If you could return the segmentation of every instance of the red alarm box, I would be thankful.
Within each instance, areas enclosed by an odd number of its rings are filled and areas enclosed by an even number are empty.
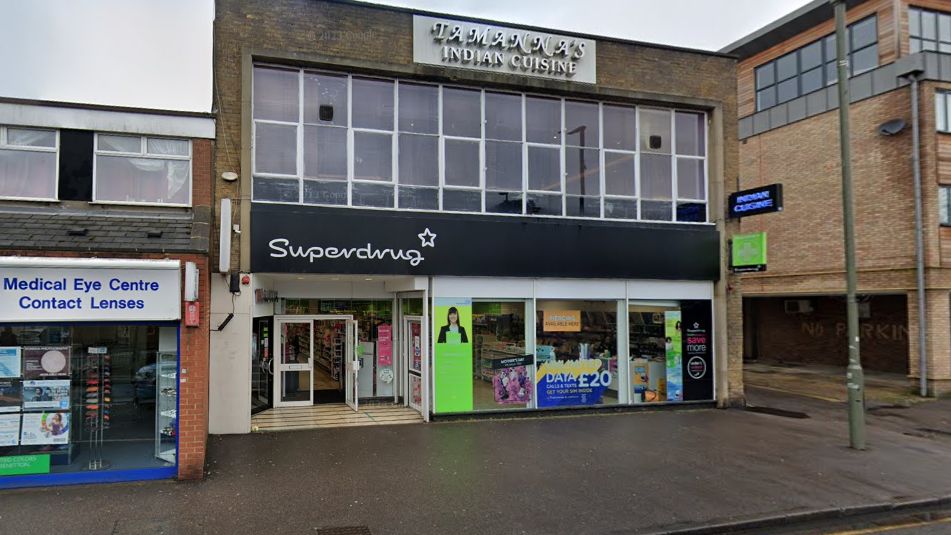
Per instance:
[[[185,325],[188,327],[198,327],[200,322],[200,303],[196,301],[185,303]]]

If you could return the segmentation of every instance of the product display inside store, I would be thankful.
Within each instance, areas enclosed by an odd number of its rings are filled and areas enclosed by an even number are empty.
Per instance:
[[[474,337],[473,380],[473,410],[488,410],[526,408],[531,406],[534,388],[534,365],[532,355],[526,353],[525,343],[526,337],[525,327],[526,305],[524,301],[477,301],[473,301],[473,333]]]
[[[682,318],[679,304],[678,303],[632,304],[629,311],[629,333],[630,341],[632,398],[635,403],[675,401],[683,401],[682,366]]]

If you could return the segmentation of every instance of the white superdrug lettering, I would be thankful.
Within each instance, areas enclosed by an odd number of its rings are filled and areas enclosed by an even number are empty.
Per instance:
[[[416,249],[406,249],[378,248],[369,242],[365,246],[344,248],[328,246],[327,247],[315,246],[307,247],[292,245],[287,238],[277,238],[270,241],[268,245],[271,250],[270,257],[275,258],[303,258],[312,263],[322,258],[331,259],[337,259],[342,258],[349,259],[353,258],[361,260],[385,260],[404,261],[415,267],[422,263],[425,259],[420,251]]]

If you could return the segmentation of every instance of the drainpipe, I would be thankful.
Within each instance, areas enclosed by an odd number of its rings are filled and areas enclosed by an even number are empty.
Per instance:
[[[920,394],[923,398],[928,395],[927,376],[927,362],[926,329],[927,322],[925,286],[925,265],[923,236],[922,193],[922,184],[920,168],[919,94],[919,72],[913,72],[908,77],[911,87],[912,134],[913,144],[913,169],[914,185],[915,219],[916,273],[918,317],[919,326],[918,331],[919,384]]]

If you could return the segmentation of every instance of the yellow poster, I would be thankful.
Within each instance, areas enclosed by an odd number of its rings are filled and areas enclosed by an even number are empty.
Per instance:
[[[543,331],[548,332],[581,332],[581,310],[547,310],[543,312]]]

